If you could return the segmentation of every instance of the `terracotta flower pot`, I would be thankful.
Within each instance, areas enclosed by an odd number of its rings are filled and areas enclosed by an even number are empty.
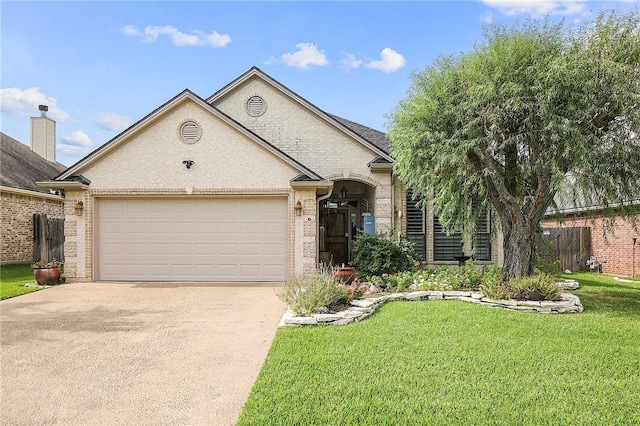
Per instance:
[[[36,280],[39,285],[52,285],[58,283],[60,278],[61,272],[60,268],[56,267],[54,268],[39,268],[34,269],[34,276]]]
[[[351,267],[334,267],[332,271],[332,275],[342,283],[349,284],[355,277],[355,268]]]

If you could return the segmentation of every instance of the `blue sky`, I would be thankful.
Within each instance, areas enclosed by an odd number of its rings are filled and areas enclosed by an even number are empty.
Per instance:
[[[354,2],[271,2],[150,2],[0,2],[1,26],[1,66],[0,83],[1,131],[29,145],[29,117],[39,115],[38,104],[49,104],[49,116],[57,121],[57,161],[69,166],[186,88],[206,98],[254,65],[325,111],[380,130],[386,130],[387,116],[404,96],[410,84],[410,74],[427,66],[438,56],[470,51],[475,43],[481,41],[483,26],[489,23],[510,23],[517,19],[550,15],[555,19],[565,18],[570,22],[589,21],[602,9],[626,10],[637,5],[634,1],[480,0],[470,1]]]

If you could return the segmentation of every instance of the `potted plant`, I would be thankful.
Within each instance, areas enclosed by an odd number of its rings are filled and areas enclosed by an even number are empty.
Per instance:
[[[63,263],[55,259],[49,261],[41,261],[33,263],[32,267],[34,271],[34,276],[36,280],[39,285],[52,285],[58,283],[60,279],[61,275],[61,268]]]

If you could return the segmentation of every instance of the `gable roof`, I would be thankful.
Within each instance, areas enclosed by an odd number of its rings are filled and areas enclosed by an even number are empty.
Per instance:
[[[67,167],[59,163],[47,161],[42,157],[31,150],[29,147],[5,134],[0,132],[0,185],[13,188],[44,193],[48,194],[50,190],[39,187],[36,182],[51,179],[65,170]]]
[[[226,95],[253,77],[258,77],[270,85],[312,112],[327,122],[348,135],[377,154],[381,157],[393,162],[390,152],[390,141],[387,136],[383,133],[359,124],[353,122],[327,113],[277,81],[255,66],[207,98],[206,102],[212,104]]]
[[[311,180],[322,181],[322,177],[297,161],[233,119],[189,90],[186,89],[134,124],[109,141],[86,156],[70,167],[66,171],[55,178],[56,181],[61,181],[67,179],[76,174],[83,168],[88,166],[96,161],[130,137],[152,122],[164,113],[168,111],[177,105],[188,99],[194,102],[244,135],[254,142],[266,149],[302,174],[308,176]]]

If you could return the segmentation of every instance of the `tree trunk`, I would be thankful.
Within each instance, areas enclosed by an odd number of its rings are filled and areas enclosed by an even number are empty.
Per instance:
[[[508,280],[533,275],[535,263],[535,238],[536,240],[535,227],[530,221],[521,216],[512,218],[505,215],[500,215],[503,233],[504,253],[504,258],[503,279]]]

